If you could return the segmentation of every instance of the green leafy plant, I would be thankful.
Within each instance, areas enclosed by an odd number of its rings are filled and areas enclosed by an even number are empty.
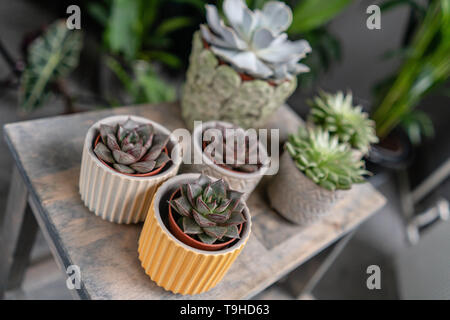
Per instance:
[[[242,213],[245,206],[241,200],[242,193],[230,189],[226,182],[222,179],[213,182],[208,176],[201,175],[198,180],[181,186],[181,196],[169,202],[170,206],[180,215],[179,224],[184,232],[189,235],[194,236],[204,243],[209,244],[213,244],[226,238],[231,239],[235,239],[239,238],[239,231],[238,226],[246,221]]]
[[[294,18],[291,26],[289,30],[290,33],[303,33],[311,31],[327,23],[349,5],[353,0],[303,0],[298,3],[294,10]]]
[[[176,98],[175,88],[160,78],[154,69],[149,62],[142,60],[137,60],[131,63],[131,71],[127,71],[125,67],[123,67],[121,63],[112,57],[106,57],[106,65],[112,70],[122,84],[132,101],[127,101],[126,103],[136,104],[147,103],[159,103],[161,102],[174,101]]]
[[[63,20],[59,20],[50,25],[43,34],[33,41],[30,46],[28,52],[28,57],[25,69],[21,77],[19,93],[19,105],[28,112],[42,105],[51,92],[64,93],[70,108],[71,100],[65,91],[63,84],[61,80],[77,67],[82,46],[82,35],[80,31],[76,30],[69,30]]]
[[[379,99],[372,116],[376,123],[376,132],[380,139],[385,138],[397,125],[402,124],[408,128],[413,125],[414,129],[408,131],[412,140],[418,141],[417,136],[417,129],[427,133],[421,129],[429,126],[430,122],[429,118],[424,121],[424,114],[418,117],[411,114],[413,110],[425,96],[438,86],[446,81],[450,75],[450,61],[449,57],[450,47],[450,0],[432,1],[422,21],[413,36],[409,47],[405,51],[405,59],[398,72],[387,85],[381,86],[388,89],[379,90]]]
[[[120,172],[130,174],[145,174],[164,166],[171,159],[163,150],[168,142],[168,138],[156,132],[151,124],[140,124],[129,118],[125,123],[113,126],[102,124],[100,130],[101,141],[96,144],[94,151],[97,157],[111,165]]]
[[[232,131],[227,130],[228,128],[218,124],[214,129],[219,130],[218,138],[221,139],[219,143],[214,142],[205,142],[203,151],[209,151],[208,148],[209,144],[213,143],[215,148],[211,150],[210,159],[220,158],[220,163],[217,164],[230,170],[246,173],[252,173],[258,171],[263,164],[258,154],[258,141],[251,141],[250,137],[246,135],[244,130],[236,127],[231,128]],[[243,161],[238,161],[239,155],[243,154]],[[211,130],[211,128],[205,130]]]
[[[180,58],[175,54],[168,50],[173,43],[171,33],[182,30],[195,22],[191,17],[182,15],[176,16],[171,16],[161,19],[159,13],[163,11],[164,5],[184,2],[190,4],[187,0],[170,1],[164,0],[110,0],[108,1],[97,1],[88,3],[88,10],[90,13],[104,29],[103,36],[104,45],[112,54],[121,55],[128,61],[139,59],[155,61],[159,61],[172,68],[179,68],[181,64]]]
[[[212,5],[206,5],[208,25],[201,25],[202,38],[209,44],[213,53],[239,70],[257,78],[268,79],[279,81],[289,79],[300,73],[310,71],[305,65],[297,62],[312,50],[306,40],[289,41],[285,32],[292,21],[292,10],[285,4],[278,1],[267,2],[261,10],[250,11],[243,0],[224,0],[223,9],[227,21],[222,20],[216,7]]]
[[[362,106],[353,106],[353,98],[351,93],[344,94],[342,91],[332,94],[322,91],[318,95],[308,102],[311,107],[310,119],[313,123],[334,135],[338,137],[340,143],[349,143],[351,147],[359,150],[365,154],[369,151],[370,145],[379,141],[375,133],[375,124],[373,120],[368,119],[368,114],[362,111]]]
[[[352,155],[347,144],[340,144],[337,136],[332,136],[326,131],[324,131],[320,128],[310,128],[306,129],[300,126],[298,133],[290,136],[286,145],[286,149],[289,153],[294,161],[297,168],[318,185],[326,189],[333,191],[337,189],[350,189],[353,183],[361,183],[365,182],[363,175],[371,174],[364,169],[364,162],[356,159]]]
[[[164,16],[164,10],[170,5],[172,6],[177,3],[185,3],[190,6],[195,5],[195,1],[179,0],[166,1],[160,0],[110,0],[92,2],[88,3],[88,10],[91,14],[103,28],[103,40],[104,46],[109,54],[106,59],[106,64],[114,73],[120,81],[129,97],[129,101],[120,101],[120,103],[155,103],[173,101],[176,97],[174,86],[163,80],[159,73],[155,71],[155,62],[174,70],[179,69],[182,65],[180,58],[172,48],[174,44],[173,33],[180,31],[192,25],[195,21],[188,15],[172,15]]]

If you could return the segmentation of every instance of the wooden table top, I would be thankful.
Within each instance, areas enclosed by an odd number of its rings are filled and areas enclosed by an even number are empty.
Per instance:
[[[142,225],[119,225],[107,222],[91,213],[82,203],[78,190],[78,183],[82,149],[85,133],[92,124],[102,118],[116,114],[130,114],[142,116],[156,121],[173,130],[184,126],[177,103],[146,105],[111,109],[9,124],[4,129],[5,138],[30,193],[29,199],[39,224],[64,274],[68,265],[79,265],[81,272],[82,288],[75,291],[81,299],[239,299],[248,298],[264,289],[357,226],[384,205],[385,198],[368,183],[354,186],[346,197],[333,208],[333,212],[320,222],[305,228],[299,227],[289,222],[270,209],[264,194],[264,183],[271,183],[269,178],[263,180],[262,184],[247,201],[253,218],[252,233],[246,246],[222,281],[210,291],[196,296],[184,296],[168,292],[156,285],[144,272],[138,260],[137,243]],[[282,106],[272,120],[268,127],[281,127],[280,135],[283,139],[290,130],[295,130],[301,120],[286,106]]]

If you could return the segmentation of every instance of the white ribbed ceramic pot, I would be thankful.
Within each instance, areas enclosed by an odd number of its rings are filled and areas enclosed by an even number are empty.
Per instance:
[[[152,176],[141,177],[123,174],[113,169],[99,160],[93,151],[94,141],[98,135],[100,124],[107,124],[112,125],[125,122],[129,117],[136,122],[152,124],[157,132],[167,135],[172,134],[169,130],[156,122],[138,116],[120,115],[102,119],[91,126],[86,135],[83,150],[79,184],[79,190],[84,204],[96,215],[111,222],[129,224],[144,221],[153,196],[157,189],[163,182],[177,174],[181,161],[181,146],[174,137],[170,137],[168,144],[169,155],[172,159],[160,173]]]
[[[214,128],[218,125],[228,128],[235,127],[233,124],[221,121],[209,121],[195,127],[192,135],[193,155],[193,163],[195,158],[201,159],[202,164],[193,164],[186,170],[194,172],[202,173],[219,179],[222,178],[228,183],[231,189],[244,193],[244,199],[247,199],[252,192],[256,187],[264,175],[269,166],[268,162],[257,171],[252,173],[243,173],[226,169],[214,163],[212,159],[203,153],[202,142],[202,135],[203,131],[209,128]],[[262,158],[268,158],[267,151],[264,145],[259,141],[259,148],[262,153]]]

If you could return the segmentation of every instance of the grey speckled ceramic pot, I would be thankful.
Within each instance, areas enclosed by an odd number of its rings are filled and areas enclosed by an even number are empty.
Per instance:
[[[295,165],[293,160],[288,152],[284,152],[280,159],[280,168],[278,174],[268,183],[267,192],[271,205],[276,211],[287,219],[299,225],[307,225],[313,223],[321,217],[329,213],[336,201],[340,199],[347,193],[343,190],[331,191],[325,189],[319,186],[301,172]]]

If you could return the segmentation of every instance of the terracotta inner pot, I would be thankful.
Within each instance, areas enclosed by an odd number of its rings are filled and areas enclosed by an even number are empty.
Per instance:
[[[224,248],[229,245],[238,239],[231,239],[228,241],[218,244],[206,244],[202,242],[195,239],[183,232],[176,222],[172,212],[172,208],[170,204],[168,206],[168,211],[169,223],[170,231],[174,234],[177,239],[190,246],[197,249],[209,251],[216,251]],[[179,193],[181,193],[181,188],[179,188],[173,192],[171,196],[169,202]],[[239,225],[239,233],[241,236],[242,229],[245,222]]]
[[[116,172],[117,172],[124,175],[138,177],[146,177],[155,175],[159,173],[170,161],[167,162],[162,166],[150,172],[142,174],[132,174],[120,172],[110,165],[98,157],[97,157],[101,162]],[[96,139],[94,143],[94,149],[100,140],[101,136],[100,134],[99,134]],[[167,147],[164,147],[163,152],[167,154],[168,156],[168,151]]]

